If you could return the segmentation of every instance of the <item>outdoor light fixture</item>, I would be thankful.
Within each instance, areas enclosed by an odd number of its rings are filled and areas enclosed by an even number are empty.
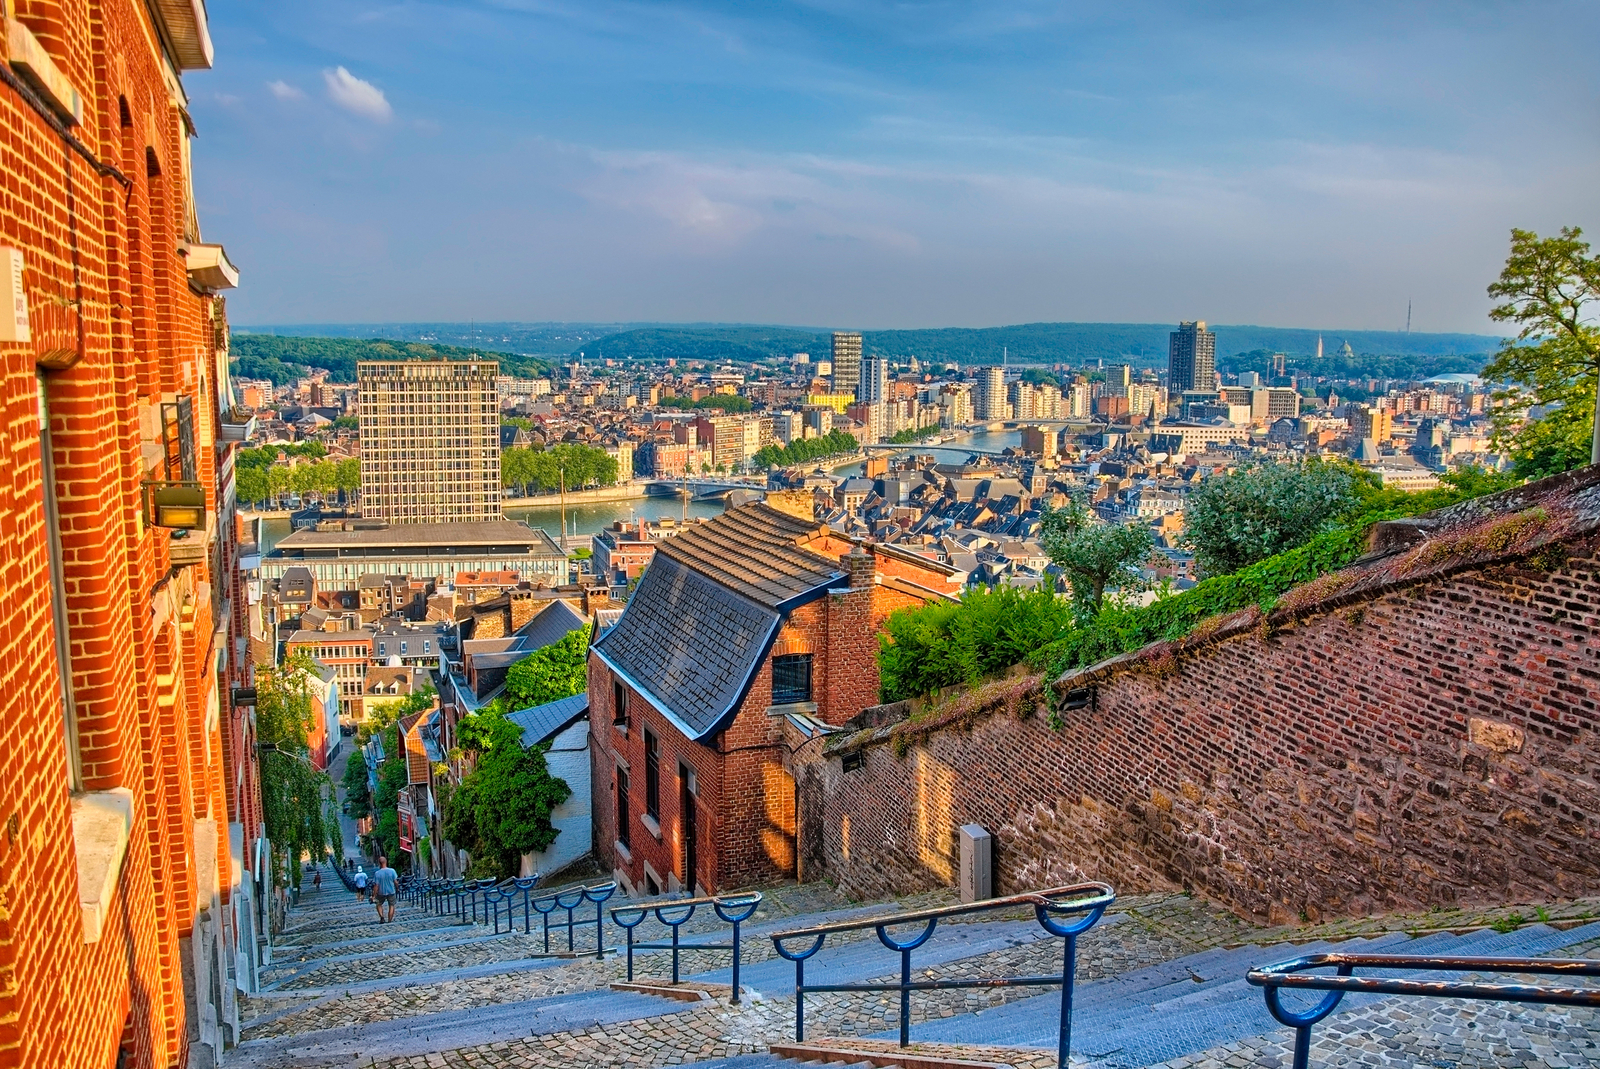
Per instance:
[[[203,530],[206,525],[206,504],[204,488],[199,482],[161,482],[147,481],[144,485],[144,512],[146,523],[151,526],[179,530]]]

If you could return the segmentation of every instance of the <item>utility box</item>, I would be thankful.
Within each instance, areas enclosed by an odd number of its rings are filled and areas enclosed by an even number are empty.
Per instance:
[[[965,903],[987,900],[994,897],[993,884],[993,839],[989,832],[979,824],[969,824],[960,827],[960,900]]]

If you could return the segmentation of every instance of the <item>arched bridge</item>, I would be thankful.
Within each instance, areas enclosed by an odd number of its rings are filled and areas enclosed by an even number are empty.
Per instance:
[[[764,479],[747,481],[736,479],[698,478],[700,479],[673,480],[663,479],[650,481],[646,485],[647,495],[655,497],[679,497],[687,495],[694,500],[711,500],[720,499],[735,490],[754,490],[763,492],[768,488]]]

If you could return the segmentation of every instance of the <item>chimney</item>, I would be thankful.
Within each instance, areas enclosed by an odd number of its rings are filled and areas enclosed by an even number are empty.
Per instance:
[[[856,546],[848,553],[841,556],[841,563],[845,565],[849,575],[849,587],[853,590],[870,588],[875,585],[876,567],[875,558],[861,546]]]
[[[513,592],[509,594],[510,601],[510,633],[514,633],[532,620],[535,614],[535,602],[531,595],[527,593]]]
[[[583,614],[591,618],[597,610],[608,608],[610,603],[609,590],[604,587],[589,587],[584,590],[583,597]]]
[[[808,523],[815,522],[815,500],[813,492],[809,490],[800,491],[780,491],[768,492],[764,502],[773,508],[798,518]]]

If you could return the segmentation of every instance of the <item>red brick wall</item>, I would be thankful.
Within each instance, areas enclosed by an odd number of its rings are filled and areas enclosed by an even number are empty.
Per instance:
[[[1600,696],[1600,572],[1588,543],[1555,572],[1502,565],[1386,592],[1266,636],[1256,630],[1172,657],[1152,657],[1101,682],[1095,708],[1065,712],[1058,731],[1040,713],[982,712],[920,738],[902,725],[905,757],[896,757],[888,728],[862,751],[866,767],[845,773],[838,755],[800,764],[802,807],[830,875],[851,895],[879,895],[954,881],[956,827],[976,821],[997,835],[997,892],[1093,877],[1129,892],[1182,886],[1213,896],[1246,913],[1282,920],[1484,902],[1529,901],[1600,893],[1597,700]],[[1014,698],[1025,682],[992,685],[994,702]]]
[[[182,1065],[188,1040],[178,947],[194,925],[197,900],[210,901],[194,864],[194,820],[205,816],[218,822],[220,884],[229,884],[222,717],[214,718],[217,656],[212,640],[233,578],[213,590],[214,566],[232,552],[224,545],[212,561],[172,571],[166,532],[145,529],[139,517],[141,407],[174,392],[194,396],[200,480],[214,490],[215,366],[209,302],[190,291],[181,257],[185,211],[182,119],[164,86],[146,6],[126,0],[20,0],[13,8],[84,97],[84,123],[73,132],[99,159],[129,176],[131,189],[94,173],[14,90],[0,85],[1,244],[23,250],[33,343],[0,345],[0,446],[7,474],[0,487],[0,571],[6,596],[0,615],[0,676],[11,712],[0,724],[0,1066],[110,1066],[124,1046],[130,1067]],[[67,628],[86,790],[126,787],[133,793],[133,829],[100,941],[84,944],[50,598],[35,362],[76,353],[70,369],[47,372],[64,564]],[[147,175],[147,150],[161,176]]]

